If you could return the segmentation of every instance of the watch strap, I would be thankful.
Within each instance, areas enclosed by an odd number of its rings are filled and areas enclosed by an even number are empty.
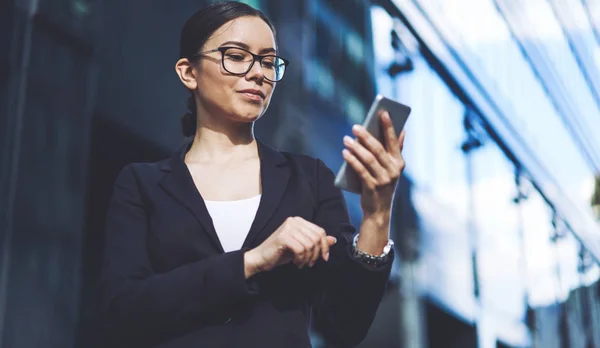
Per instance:
[[[357,246],[359,234],[356,234],[353,239],[352,247],[352,251],[353,257],[361,262],[374,267],[380,267],[388,263],[392,256],[392,251],[394,243],[393,240],[389,239],[388,242],[384,248],[382,254],[378,255],[369,254],[360,250]]]

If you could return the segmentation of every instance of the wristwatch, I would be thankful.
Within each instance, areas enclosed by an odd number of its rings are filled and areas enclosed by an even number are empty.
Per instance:
[[[389,239],[381,255],[373,255],[362,251],[357,248],[357,245],[359,234],[356,234],[353,239],[352,247],[353,251],[353,257],[362,262],[368,265],[372,266],[376,268],[381,266],[387,264],[392,256],[392,248],[394,244],[393,240]]]

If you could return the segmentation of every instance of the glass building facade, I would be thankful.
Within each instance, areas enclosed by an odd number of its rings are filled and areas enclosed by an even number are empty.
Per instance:
[[[98,18],[95,5],[85,1],[74,3],[66,1],[1,1],[0,9],[0,347],[40,347],[50,345],[70,347],[75,338],[79,317],[78,309],[81,279],[81,262],[88,173],[87,163],[96,73],[93,55],[98,33]]]
[[[414,265],[417,275],[414,280],[423,302],[432,302],[465,323],[474,327],[477,337],[463,347],[523,346],[552,347],[598,345],[593,323],[598,313],[596,283],[599,275],[597,250],[600,232],[591,204],[600,151],[597,67],[590,59],[597,59],[598,42],[594,42],[593,18],[585,16],[585,2],[567,6],[551,1],[535,1],[517,5],[502,1],[378,1],[372,9],[378,91],[413,107],[408,124],[405,154],[413,204],[419,218],[420,258]],[[420,346],[434,346],[435,339],[427,345],[427,338],[435,337],[444,328],[433,326],[412,332]],[[389,75],[389,65],[411,60],[413,69],[393,76]],[[393,45],[390,39],[391,31],[399,39]],[[462,346],[446,342],[446,346]]]

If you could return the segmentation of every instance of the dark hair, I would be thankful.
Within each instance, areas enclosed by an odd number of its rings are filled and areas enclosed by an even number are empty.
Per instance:
[[[241,17],[250,16],[258,17],[267,23],[275,36],[275,30],[272,24],[264,13],[244,3],[233,1],[226,1],[213,4],[195,13],[187,20],[182,29],[180,40],[180,58],[186,58],[191,59],[203,46],[211,35],[224,24],[230,21]],[[182,129],[184,136],[194,136],[196,129],[196,106],[193,94],[188,100],[188,105],[189,112],[181,119]]]

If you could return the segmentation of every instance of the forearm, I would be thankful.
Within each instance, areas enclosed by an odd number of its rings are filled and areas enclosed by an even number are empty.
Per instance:
[[[141,279],[132,277],[120,278],[114,278],[109,274],[105,274],[104,289],[107,313],[114,323],[118,323],[124,327],[143,330],[154,327],[167,327],[173,324],[188,320],[202,319],[210,321],[212,316],[222,315],[226,307],[253,295],[252,289],[247,284],[243,272],[243,256],[236,252],[232,252],[215,256],[208,259],[185,265],[166,273],[150,275]]]
[[[391,263],[381,268],[374,268],[359,261],[352,256],[351,246],[347,244],[338,251],[334,257],[342,262],[333,269],[330,269],[325,279],[326,287],[314,306],[315,324],[318,330],[330,341],[341,346],[354,346],[364,339],[372,323],[386,288],[391,269]]]

